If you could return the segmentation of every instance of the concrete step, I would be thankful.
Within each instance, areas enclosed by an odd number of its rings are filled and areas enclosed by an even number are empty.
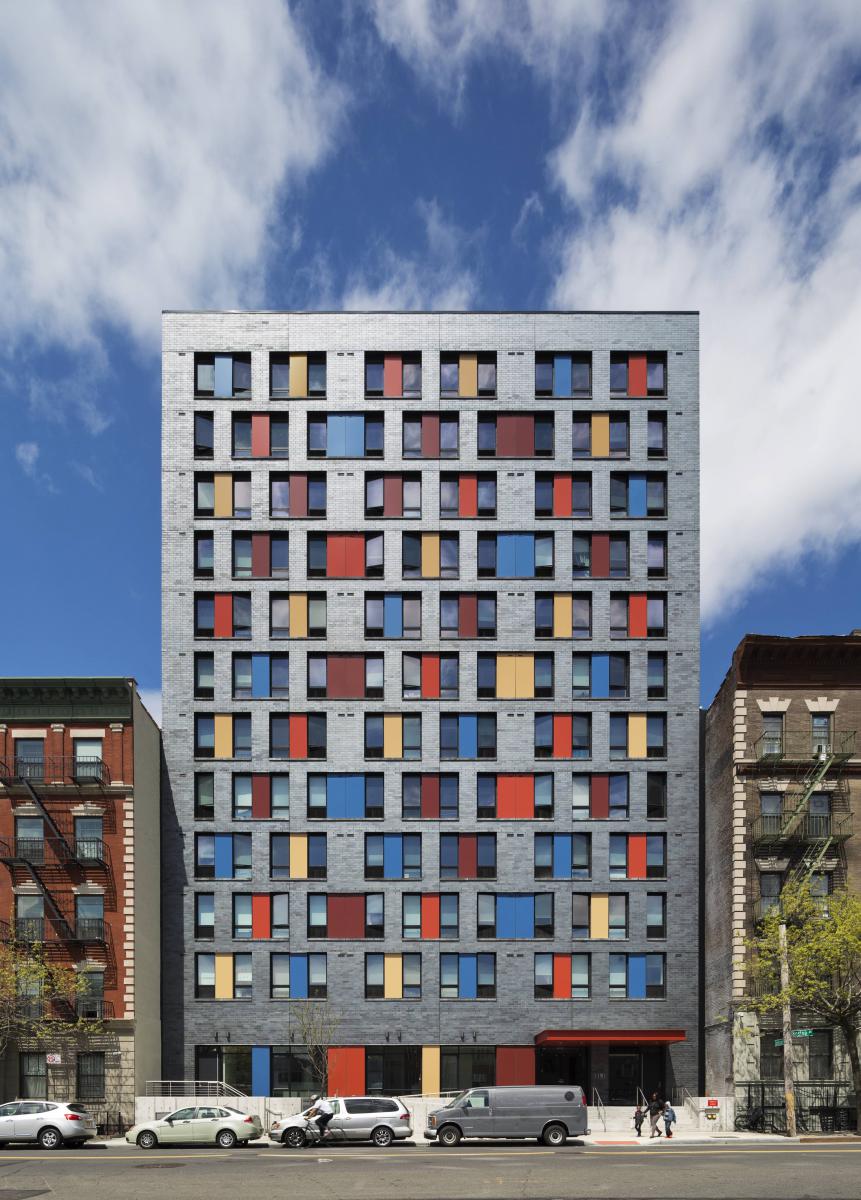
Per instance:
[[[625,1106],[607,1106],[603,1110],[591,1105],[589,1109],[589,1122],[593,1134],[600,1132],[617,1132],[634,1133],[633,1115],[634,1105]],[[675,1109],[677,1120],[674,1131],[694,1130],[698,1127],[690,1114],[682,1105]],[[642,1129],[643,1136],[649,1136],[649,1120],[647,1116]],[[660,1128],[663,1133],[663,1121],[660,1121]],[[606,1121],[606,1130],[602,1118]]]

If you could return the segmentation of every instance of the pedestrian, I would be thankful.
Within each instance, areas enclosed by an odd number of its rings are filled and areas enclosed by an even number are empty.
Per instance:
[[[645,1119],[646,1113],[638,1101],[633,1117],[633,1121],[636,1131],[636,1136],[641,1138],[641,1130]]]
[[[668,1099],[664,1107],[663,1114],[666,1136],[669,1140],[673,1135],[672,1130],[672,1126],[677,1120],[675,1112]]]
[[[650,1138],[658,1137],[662,1137],[662,1132],[659,1126],[659,1122],[662,1116],[664,1109],[664,1103],[659,1097],[657,1092],[653,1093],[648,1106],[648,1112],[650,1120]]]

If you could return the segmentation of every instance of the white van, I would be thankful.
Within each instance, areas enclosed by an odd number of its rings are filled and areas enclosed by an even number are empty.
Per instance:
[[[463,1092],[443,1108],[429,1114],[424,1136],[428,1140],[437,1140],[442,1146],[455,1147],[466,1137],[511,1139],[535,1137],[546,1146],[562,1146],[568,1137],[589,1134],[587,1107],[583,1089],[577,1085],[555,1085],[551,1086],[521,1086],[474,1088]]]

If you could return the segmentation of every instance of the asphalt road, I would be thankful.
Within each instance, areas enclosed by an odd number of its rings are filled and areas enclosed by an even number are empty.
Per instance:
[[[805,1146],[668,1146],[607,1148],[569,1146],[556,1150],[527,1145],[483,1143],[448,1151],[435,1147],[422,1151],[400,1146],[383,1151],[368,1147],[333,1148],[324,1155],[313,1150],[293,1151],[264,1146],[229,1151],[181,1149],[146,1152],[136,1149],[85,1148],[48,1154],[37,1150],[7,1150],[0,1153],[0,1200],[25,1200],[44,1196],[51,1200],[164,1199],[175,1200],[381,1200],[586,1200],[636,1200],[648,1197],[678,1200],[858,1200],[861,1195],[861,1145],[839,1143]]]

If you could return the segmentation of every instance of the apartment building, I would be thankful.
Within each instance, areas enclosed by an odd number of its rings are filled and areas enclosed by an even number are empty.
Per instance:
[[[220,1081],[257,1095],[307,1095],[311,1082],[303,1014],[315,1005],[329,1015],[329,1090],[435,1094],[467,1085],[575,1081],[609,1101],[632,1102],[638,1088],[696,1087],[698,922],[698,319],[696,313],[167,313],[163,321],[163,508],[165,820],[163,850],[165,1076]]]
[[[853,834],[861,806],[861,751],[857,742],[861,715],[861,632],[845,636],[786,637],[747,635],[736,648],[729,671],[707,713],[705,722],[704,871],[705,1057],[707,1091],[717,1094],[734,1094],[740,1108],[762,1107],[780,1122],[783,1110],[783,1043],[779,1015],[760,1021],[750,1008],[750,989],[757,984],[748,976],[746,944],[761,917],[778,902],[784,880],[805,878],[822,898],[839,889],[861,887],[861,851]],[[850,1090],[851,1074],[839,1031],[810,1025],[804,1014],[796,1014],[800,1033],[792,1045],[800,1109],[838,1110]]]
[[[48,960],[85,974],[88,987],[72,1002],[32,996],[30,1000],[56,1019],[56,1036],[49,1043],[12,1045],[0,1065],[5,1097],[85,1101],[104,1130],[112,1130],[134,1122],[134,1098],[160,1071],[159,825],[160,739],[158,727],[142,704],[133,678],[2,678],[0,688],[0,936],[24,953],[37,945]],[[76,1034],[72,1026],[79,1017],[88,1022],[86,1035]]]

